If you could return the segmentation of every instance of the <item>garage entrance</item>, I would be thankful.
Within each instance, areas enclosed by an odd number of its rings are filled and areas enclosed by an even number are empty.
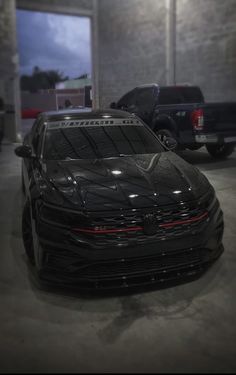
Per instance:
[[[16,14],[18,10],[51,13],[59,15],[85,17],[89,18],[91,39],[90,40],[91,72],[91,78],[93,89],[93,105],[97,107],[98,103],[97,87],[94,83],[98,81],[95,61],[97,61],[97,21],[94,16],[96,8],[92,0],[82,1],[84,0],[68,1],[65,5],[58,1],[51,2],[45,1],[10,0],[12,1],[4,1],[0,3],[1,11],[1,17],[3,21],[1,25],[1,29],[4,34],[5,40],[1,50],[0,73],[0,95],[4,100],[6,112],[5,117],[5,138],[10,141],[16,142],[21,140],[21,108],[20,85],[20,63],[17,30],[17,16]]]
[[[21,98],[21,111],[22,125],[21,129],[23,136],[32,124],[39,112],[62,109],[69,107],[92,107],[92,101],[91,54],[91,22],[90,18],[44,12],[40,12],[18,9],[16,13],[17,25],[17,37],[19,56],[19,67]]]

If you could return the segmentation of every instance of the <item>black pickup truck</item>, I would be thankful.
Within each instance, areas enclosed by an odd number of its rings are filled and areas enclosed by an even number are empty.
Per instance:
[[[168,86],[162,87],[155,84],[150,84],[137,87],[127,93],[116,103],[111,103],[110,107],[125,110],[138,116],[151,127],[157,135],[161,137],[166,136],[175,138],[179,149],[185,149],[196,150],[205,145],[209,153],[216,158],[223,158],[229,156],[234,150],[236,142],[236,103],[232,102],[224,103],[205,103],[203,95],[199,87],[195,86]]]

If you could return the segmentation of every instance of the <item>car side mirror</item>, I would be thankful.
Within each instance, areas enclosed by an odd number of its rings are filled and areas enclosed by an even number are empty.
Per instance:
[[[116,102],[112,102],[110,105],[111,110],[112,109],[116,109],[117,107],[117,103]]]
[[[15,150],[15,154],[19,157],[26,158],[31,158],[32,156],[32,148],[30,146],[26,145],[20,145],[22,146],[18,146]]]
[[[165,139],[163,141],[164,145],[170,150],[175,150],[177,147],[177,141],[172,137],[165,137]]]

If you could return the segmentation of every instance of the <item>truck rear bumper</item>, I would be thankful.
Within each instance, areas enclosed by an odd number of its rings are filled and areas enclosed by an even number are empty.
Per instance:
[[[209,133],[205,133],[207,134],[199,134],[195,135],[195,142],[204,144],[207,143],[217,143],[236,143],[236,135],[232,136],[228,136],[223,134]]]

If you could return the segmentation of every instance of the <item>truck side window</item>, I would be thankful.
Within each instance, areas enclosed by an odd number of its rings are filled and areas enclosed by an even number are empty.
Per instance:
[[[153,105],[154,99],[154,92],[153,88],[146,88],[142,89],[139,89],[137,93],[136,102],[137,107],[142,109],[143,108],[149,108]]]
[[[136,89],[135,91],[135,89],[129,92],[120,99],[117,105],[119,109],[125,108],[123,109],[130,107],[130,106],[135,104]]]
[[[179,104],[183,102],[183,99],[180,92],[176,89],[172,87],[170,88],[162,88],[160,89],[159,98],[159,103],[160,105],[175,104]]]

